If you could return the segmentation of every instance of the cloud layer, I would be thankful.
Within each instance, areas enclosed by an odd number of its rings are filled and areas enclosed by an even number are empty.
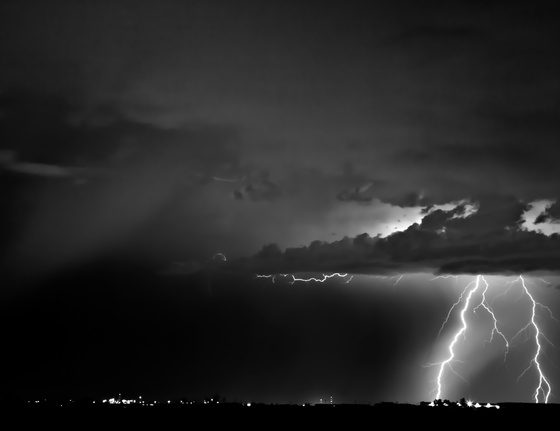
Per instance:
[[[506,198],[490,195],[480,199],[477,211],[465,217],[465,205],[447,211],[439,209],[427,214],[422,220],[403,231],[394,233],[386,237],[371,237],[365,234],[332,242],[316,241],[305,247],[287,249],[283,252],[276,244],[269,244],[251,258],[231,265],[257,273],[282,273],[302,271],[315,272],[345,272],[363,274],[390,274],[421,270],[447,274],[484,273],[516,274],[532,271],[556,271],[560,269],[560,234],[546,235],[524,229],[520,226],[527,206],[512,198]]]

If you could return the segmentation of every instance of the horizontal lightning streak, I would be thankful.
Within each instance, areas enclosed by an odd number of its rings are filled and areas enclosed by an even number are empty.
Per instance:
[[[293,284],[297,282],[306,282],[304,283],[313,282],[317,282],[324,283],[326,280],[331,278],[337,276],[341,278],[345,278],[349,275],[348,274],[332,273],[334,274],[326,275],[328,274],[323,274],[323,278],[322,279],[314,278],[302,279],[304,278],[298,278],[293,275],[292,276],[293,280],[289,284]]]
[[[274,284],[277,276],[286,277],[290,277],[293,279],[289,283],[293,285],[297,282],[306,282],[304,283],[315,282],[324,283],[328,279],[335,277],[345,278],[349,276],[348,280],[345,280],[345,284],[347,284],[353,279],[353,275],[350,275],[346,273],[334,273],[330,274],[322,274],[322,278],[317,278],[313,277],[305,279],[306,278],[299,278],[292,274],[255,274],[255,278],[262,278],[271,279]]]

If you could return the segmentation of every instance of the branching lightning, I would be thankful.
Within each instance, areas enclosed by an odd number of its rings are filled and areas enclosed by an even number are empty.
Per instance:
[[[463,297],[467,291],[471,286],[471,285],[476,282],[473,281],[467,285],[461,294],[458,300],[453,304],[448,313],[438,333],[438,338],[440,337],[441,333],[446,325],[448,321],[451,314],[457,305],[462,301]],[[438,277],[435,278],[431,280],[434,280],[438,278]]]
[[[503,333],[498,329],[498,322],[494,312],[492,308],[488,305],[486,297],[486,293],[489,287],[489,284],[483,276],[479,276],[485,284],[484,290],[482,291],[480,303],[473,309],[474,313],[479,307],[483,307],[488,313],[491,317],[493,322],[493,327],[491,333],[490,339],[485,342],[490,343],[493,341],[494,334],[498,334],[504,341],[506,347],[504,357],[504,361],[506,360],[509,349],[509,343],[507,339]]]
[[[460,338],[466,336],[469,326],[466,316],[467,311],[471,310],[475,313],[481,308],[485,310],[492,320],[493,324],[489,339],[484,343],[491,343],[496,335],[502,339],[505,345],[504,362],[507,358],[511,342],[524,333],[528,339],[530,330],[533,335],[536,350],[528,365],[518,378],[518,382],[529,370],[534,369],[538,376],[538,384],[533,394],[533,398],[536,403],[542,402],[547,403],[551,394],[552,388],[550,382],[545,375],[540,361],[543,351],[542,340],[552,344],[539,327],[536,318],[538,309],[546,310],[552,319],[556,320],[549,308],[536,301],[530,292],[522,275],[516,279],[506,282],[507,290],[493,299],[506,295],[518,282],[522,288],[521,296],[526,296],[531,302],[531,320],[513,336],[510,341],[499,328],[499,321],[492,307],[488,302],[487,295],[489,284],[483,275],[478,275],[475,280],[468,283],[460,295],[459,299],[452,305],[438,333],[438,338],[449,321],[451,314],[459,304],[463,304],[459,314],[461,325],[456,331],[447,348],[447,356],[443,361],[427,365],[439,367],[436,380],[435,399],[441,399],[444,388],[444,382],[445,374],[449,371],[466,381],[466,380],[455,371],[452,366],[454,362],[459,362],[456,352],[456,345]],[[449,278],[450,276],[433,277],[432,281],[441,278]]]
[[[475,282],[469,283],[461,295],[461,299],[453,305],[452,310],[461,300],[463,295],[468,291],[468,293],[463,307],[460,313],[460,317],[462,324],[459,330],[455,334],[451,342],[448,347],[449,356],[439,364],[439,369],[436,382],[437,382],[437,391],[434,399],[441,399],[442,389],[443,385],[442,381],[444,373],[447,368],[455,374],[458,375],[452,366],[452,363],[455,359],[455,353],[454,348],[460,336],[463,336],[469,327],[465,318],[465,313],[469,307],[472,296],[479,288],[481,276],[478,276]],[[447,322],[450,312],[449,314],[446,320]],[[434,365],[438,365],[438,364],[431,364]]]

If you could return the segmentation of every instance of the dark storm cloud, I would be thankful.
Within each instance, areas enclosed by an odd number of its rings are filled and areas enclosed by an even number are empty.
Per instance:
[[[349,163],[344,167],[343,172],[337,182],[352,185],[345,188],[336,194],[336,199],[341,202],[354,202],[360,204],[369,204],[377,202],[381,202],[403,207],[408,207],[423,206],[428,204],[429,200],[425,198],[421,190],[412,190],[413,186],[400,184],[400,181],[391,181],[379,179],[371,179],[367,178],[363,175],[353,172],[353,164]],[[347,144],[346,148],[356,148],[356,143]]]
[[[233,193],[234,198],[238,200],[247,199],[251,201],[270,200],[275,200],[281,196],[281,192],[278,186],[269,180],[265,179],[257,182],[253,182],[240,189],[235,190]]]
[[[6,169],[15,173],[53,178],[74,178],[78,181],[85,181],[86,178],[103,175],[103,171],[99,169],[56,165],[41,163],[26,162],[22,160],[18,160],[15,151],[9,150],[0,151],[0,168]]]
[[[554,234],[549,236],[520,229],[521,216],[528,207],[513,198],[504,198],[497,196],[483,196],[477,203],[477,213],[465,215],[465,207],[460,205],[450,211],[436,210],[423,217],[421,224],[415,223],[404,231],[394,233],[384,238],[378,237],[373,238],[366,234],[333,242],[315,241],[306,247],[289,248],[284,251],[274,244],[266,246],[250,260],[232,263],[232,269],[236,266],[259,273],[278,273],[300,271],[346,272],[369,274],[374,273],[395,273],[416,270],[428,270],[440,273],[517,273],[560,269],[560,235]]]
[[[396,191],[394,185],[378,181],[376,182],[370,182],[358,187],[344,190],[337,194],[336,199],[342,202],[354,202],[364,204],[372,203],[375,200],[401,207],[411,207],[422,206],[426,204],[426,200],[423,196],[421,192],[408,191],[404,190],[400,193]]]
[[[558,264],[559,253],[555,251],[552,256],[539,256],[535,257],[531,256],[525,256],[517,258],[499,258],[477,259],[468,259],[445,263],[438,269],[438,273],[445,274],[506,274],[510,275],[521,274],[533,271],[558,271],[560,267]],[[560,242],[557,240],[555,245],[557,248]]]
[[[361,186],[348,190],[343,190],[337,195],[337,199],[343,201],[367,202],[371,202],[375,198],[376,194],[372,191],[373,183],[369,182]]]
[[[108,209],[119,198],[103,199],[113,186],[129,199],[143,199],[142,188],[152,190],[141,211],[150,212],[151,240],[169,248],[169,256],[196,243],[210,244],[204,254],[230,246],[251,255],[265,243],[285,241],[291,263],[307,257],[292,246],[317,241],[311,255],[315,256],[333,231],[354,237],[357,231],[379,233],[396,209],[424,206],[425,221],[403,232],[378,240],[372,255],[387,266],[424,261],[438,265],[434,258],[478,256],[517,231],[520,214],[532,199],[557,199],[560,181],[553,161],[558,159],[558,106],[560,64],[554,48],[559,29],[553,15],[543,8],[519,2],[437,2],[426,5],[405,1],[374,5],[327,3],[321,7],[276,2],[233,5],[227,2],[98,2],[84,6],[62,1],[53,9],[37,1],[33,15],[16,2],[0,10],[1,107],[0,126],[3,170],[18,175],[85,179],[98,192],[97,206]],[[434,205],[463,201],[476,202],[480,211],[471,217],[430,211]],[[344,265],[363,266],[365,248],[349,249]],[[45,207],[56,194],[34,191]],[[82,212],[60,205],[54,207],[84,218]],[[484,200],[484,193],[494,194],[494,202]],[[123,217],[135,215],[121,208]]]
[[[94,108],[68,102],[61,96],[10,90],[0,96],[0,133],[1,139],[0,166],[3,182],[3,220],[19,219],[17,231],[2,236],[11,240],[2,243],[3,252],[7,254],[10,266],[29,265],[30,272],[38,266],[43,268],[117,249],[126,243],[152,241],[151,237],[169,238],[175,236],[173,230],[199,223],[204,206],[200,191],[209,186],[217,176],[239,174],[239,155],[236,146],[241,134],[237,128],[227,125],[195,123],[173,128],[165,128],[128,119],[117,105],[103,105]],[[272,185],[265,183],[265,187],[253,187],[249,191],[254,199],[273,196]],[[194,206],[180,219],[187,203]],[[13,229],[13,223],[5,223],[1,229]],[[136,248],[148,252],[149,248],[137,244]],[[225,198],[229,193],[223,189],[222,193]]]
[[[233,145],[239,138],[239,131],[234,127],[230,126],[193,123],[174,128],[165,128],[128,119],[118,105],[102,105],[92,108],[77,104],[69,104],[63,97],[24,92],[16,90],[0,95],[0,108],[3,114],[0,118],[0,135],[2,142],[2,163],[7,168],[23,171],[26,166],[32,175],[34,162],[38,172],[41,166],[52,166],[54,171],[56,166],[60,167],[60,175],[64,170],[63,166],[81,164],[87,167],[100,166],[117,170],[134,165],[153,162],[184,167],[186,173],[211,175],[215,169],[214,175],[219,174],[217,167],[235,165],[238,156]]]

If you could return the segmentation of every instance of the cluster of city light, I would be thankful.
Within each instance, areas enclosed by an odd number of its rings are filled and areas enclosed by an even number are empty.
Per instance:
[[[138,399],[123,399],[119,393],[119,398],[115,398],[103,399],[102,402],[103,404],[120,405],[118,404],[127,405],[136,404],[145,405],[146,403],[143,399],[142,401],[142,396],[139,396]],[[153,403],[147,403],[147,405],[153,405]],[[155,400],[154,403],[156,403]]]
[[[216,405],[221,403],[218,398],[206,398],[202,401],[188,400],[190,401],[180,400],[170,400],[160,401],[154,400],[150,401],[146,401],[140,396],[136,399],[129,399],[123,398],[119,395],[116,399],[115,397],[96,400],[92,400],[90,404],[98,404],[120,406],[127,406],[131,405],[142,406],[151,406],[178,405],[176,404],[185,405]],[[46,399],[41,400],[28,400],[27,404],[50,404]],[[59,405],[62,407],[66,404],[66,405],[75,403],[75,400],[70,399]]]
[[[101,401],[103,404],[118,405],[135,405],[149,406],[171,404],[172,402],[170,399],[165,402],[161,402],[155,401],[147,402],[140,396],[136,399],[122,399],[119,395],[119,398],[114,398],[104,399]],[[193,405],[198,403],[194,401],[185,401],[181,400],[176,403],[183,405]],[[203,404],[208,404],[211,402],[204,399]],[[211,399],[212,403],[215,400]],[[92,402],[95,404],[95,401]]]
[[[115,404],[124,404],[122,405],[136,404],[138,400],[132,399],[119,399],[111,398],[109,399],[104,399],[103,398],[102,403]],[[138,401],[139,404],[144,404],[144,402],[142,401]]]
[[[455,402],[455,403],[443,401],[440,405],[433,401],[427,405],[431,407],[436,407],[440,406],[445,407],[455,407],[455,406],[463,408],[467,407],[468,408],[472,408],[476,409],[484,407],[485,408],[491,408],[500,409],[500,405],[496,404],[487,403],[483,405],[477,402],[475,404],[472,400],[468,400],[463,404],[460,402]]]

